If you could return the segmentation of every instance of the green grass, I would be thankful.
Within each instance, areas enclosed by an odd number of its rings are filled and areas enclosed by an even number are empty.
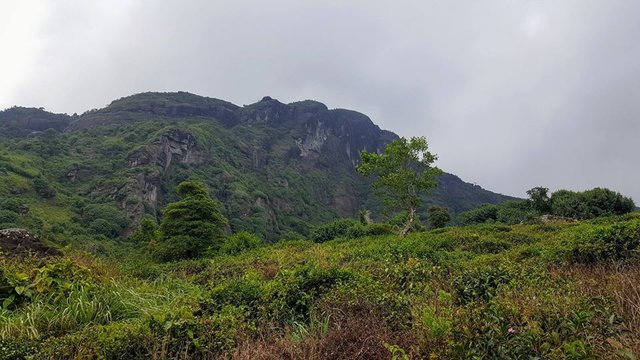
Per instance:
[[[117,358],[208,358],[217,357],[248,358],[291,356],[295,358],[390,358],[393,354],[405,354],[411,358],[543,358],[547,359],[630,358],[638,349],[640,299],[629,291],[629,284],[637,284],[639,270],[637,244],[611,258],[602,249],[640,235],[640,212],[627,215],[576,223],[556,223],[540,225],[482,225],[446,228],[411,234],[405,238],[389,235],[334,240],[319,244],[306,241],[285,241],[232,255],[162,264],[151,261],[144,248],[122,248],[105,259],[78,252],[68,252],[68,259],[18,262],[4,259],[0,265],[7,279],[33,291],[0,312],[0,346],[11,349],[13,357],[53,358],[96,357]],[[586,249],[595,249],[592,257],[575,257]],[[594,232],[609,234],[610,240],[591,237]]]

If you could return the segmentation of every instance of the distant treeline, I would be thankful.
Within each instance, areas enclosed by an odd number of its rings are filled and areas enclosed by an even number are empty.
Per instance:
[[[559,190],[549,195],[548,189],[543,187],[537,187],[527,191],[530,199],[524,200],[507,201],[501,204],[486,204],[472,210],[461,213],[458,217],[458,223],[465,225],[496,222],[507,224],[515,224],[525,222],[536,221],[542,214],[575,219],[589,219],[602,216],[619,215],[631,212],[636,208],[632,199],[624,196],[617,192],[604,188],[595,188],[591,190],[580,192],[565,190]]]

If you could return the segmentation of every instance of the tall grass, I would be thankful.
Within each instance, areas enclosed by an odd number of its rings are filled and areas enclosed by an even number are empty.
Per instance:
[[[104,325],[114,322],[151,316],[155,314],[174,311],[192,300],[189,294],[194,295],[194,287],[165,280],[160,280],[150,283],[131,281],[116,281],[112,281],[103,285],[101,289],[80,287],[71,291],[67,297],[50,303],[46,298],[37,298],[29,304],[15,311],[1,310],[0,315],[0,339],[18,338],[32,340],[53,336],[57,336],[76,331],[91,325]]]

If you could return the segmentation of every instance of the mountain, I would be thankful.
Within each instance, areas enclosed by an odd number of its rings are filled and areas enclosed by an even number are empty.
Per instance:
[[[35,108],[13,107],[0,112],[0,135],[4,137],[19,137],[28,135],[35,132],[40,132],[50,128],[58,131],[62,131],[68,126],[72,119],[72,117],[65,114],[54,114],[46,111],[42,108]]]
[[[268,240],[308,233],[311,227],[338,217],[356,216],[361,209],[368,209],[376,216],[382,216],[383,210],[379,202],[371,193],[369,181],[353,172],[361,150],[382,152],[385,145],[399,136],[375,125],[366,115],[346,109],[329,109],[324,104],[309,100],[285,104],[269,97],[242,107],[228,102],[183,92],[171,93],[143,93],[116,100],[104,108],[91,110],[81,115],[52,114],[40,109],[14,107],[0,113],[0,200],[0,211],[12,211],[18,215],[0,216],[0,226],[13,225],[34,227],[58,237],[101,234],[107,236],[126,234],[146,214],[157,217],[163,205],[176,198],[175,187],[181,180],[194,179],[206,182],[217,199],[221,201],[232,230],[247,230],[260,234]],[[487,203],[496,203],[512,199],[465,182],[453,174],[445,174],[438,179],[439,187],[426,198],[426,204],[443,204],[456,213]]]

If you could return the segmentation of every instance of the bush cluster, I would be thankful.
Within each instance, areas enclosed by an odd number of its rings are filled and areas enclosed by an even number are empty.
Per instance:
[[[588,229],[579,235],[572,251],[572,258],[575,262],[584,263],[594,263],[619,260],[638,255],[638,249],[640,246],[640,221],[633,221],[635,222],[612,224],[613,225],[596,225]]]
[[[458,222],[463,225],[498,222],[506,224],[532,223],[538,221],[539,216],[547,214],[565,218],[582,219],[589,219],[606,216],[627,214],[635,209],[635,203],[629,198],[625,197],[619,193],[603,188],[596,188],[582,192],[577,192],[565,190],[558,190],[549,197],[546,188],[534,188],[527,192],[531,198],[527,200],[508,201],[501,204],[486,204],[458,215]]]
[[[364,224],[356,220],[350,219],[340,219],[320,226],[313,230],[310,238],[315,242],[320,243],[339,238],[347,238],[351,239],[371,235],[382,235],[392,233],[392,228],[390,225],[382,223]]]

